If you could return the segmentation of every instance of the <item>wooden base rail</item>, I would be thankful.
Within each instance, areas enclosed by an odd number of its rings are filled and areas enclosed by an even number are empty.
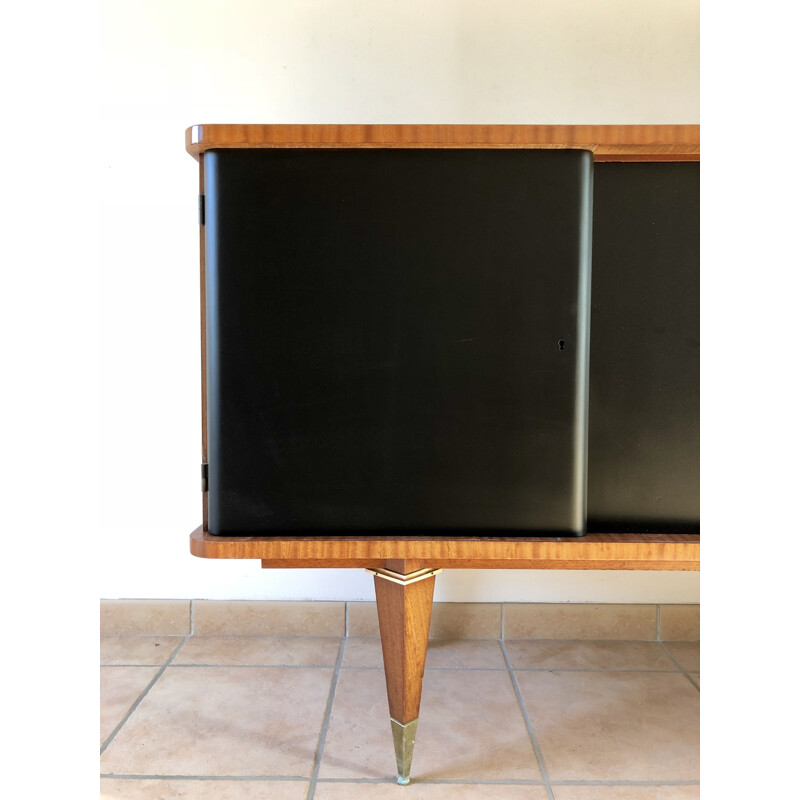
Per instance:
[[[382,568],[389,559],[408,559],[422,561],[421,566],[455,569],[574,569],[690,571],[699,569],[700,551],[699,536],[688,534],[594,534],[573,538],[498,538],[387,536],[348,536],[329,538],[309,536],[287,537],[222,537],[211,535],[199,527],[191,535],[191,553],[198,557],[229,559],[259,559],[265,568]]]

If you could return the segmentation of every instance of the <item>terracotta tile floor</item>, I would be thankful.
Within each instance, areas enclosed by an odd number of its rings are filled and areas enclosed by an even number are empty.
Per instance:
[[[191,636],[105,636],[101,638],[101,800],[255,800],[369,800],[390,797],[407,800],[694,800],[699,796],[699,642],[579,640],[434,640],[430,642],[411,786],[394,784],[394,760],[379,641],[373,638],[195,635]]]

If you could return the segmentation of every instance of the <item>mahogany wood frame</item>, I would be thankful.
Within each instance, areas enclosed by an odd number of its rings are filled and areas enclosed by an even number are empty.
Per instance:
[[[203,493],[203,524],[190,535],[190,550],[194,556],[216,559],[259,559],[263,568],[366,568],[377,571],[375,582],[387,687],[400,783],[407,783],[419,707],[433,592],[434,571],[442,568],[523,569],[699,570],[700,548],[698,535],[636,534],[590,534],[580,538],[545,537],[504,539],[499,538],[396,536],[354,536],[216,537],[207,532],[207,495]],[[297,147],[328,148],[500,148],[590,149],[595,161],[700,161],[699,125],[576,125],[570,126],[490,125],[193,125],[185,133],[186,150],[199,161],[199,193],[204,194],[203,154],[208,149]],[[205,343],[205,236],[200,228],[202,461],[207,462]],[[414,581],[404,582],[403,576],[422,575]]]

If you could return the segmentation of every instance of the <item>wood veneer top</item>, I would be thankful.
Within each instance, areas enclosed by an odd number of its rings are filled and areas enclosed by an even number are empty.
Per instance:
[[[586,149],[593,152],[595,161],[700,161],[700,125],[333,125],[260,125],[206,124],[192,126],[185,131],[186,150],[196,158],[209,149],[232,148],[238,149],[283,147],[346,148],[364,147],[369,148],[475,148]]]
[[[498,538],[395,536],[355,536],[324,538],[312,536],[280,537],[222,537],[211,535],[199,527],[191,535],[191,552],[196,556],[210,558],[260,559],[264,567],[381,567],[387,559],[414,559],[433,567],[462,568],[616,569],[661,570],[698,570],[700,554],[699,536],[688,534],[594,534],[573,538],[547,537],[502,539]]]

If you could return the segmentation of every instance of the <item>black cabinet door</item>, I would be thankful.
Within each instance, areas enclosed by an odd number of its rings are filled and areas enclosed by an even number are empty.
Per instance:
[[[205,156],[206,205],[208,458],[209,532],[238,535],[290,532],[362,533],[581,534],[585,529],[588,304],[590,276],[592,161],[587,151],[481,150],[274,150],[210,150]]]
[[[697,163],[605,163],[595,165],[594,184],[588,499],[588,530],[595,532],[699,532],[699,210],[700,170]]]

